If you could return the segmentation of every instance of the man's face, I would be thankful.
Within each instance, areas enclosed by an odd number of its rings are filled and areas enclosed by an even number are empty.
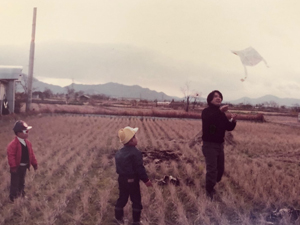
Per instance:
[[[23,139],[27,139],[28,138],[29,130],[23,130],[22,132],[18,132],[17,135],[19,138]]]
[[[213,98],[211,102],[213,105],[220,106],[221,105],[222,99],[220,95],[218,94],[220,93],[215,92]]]

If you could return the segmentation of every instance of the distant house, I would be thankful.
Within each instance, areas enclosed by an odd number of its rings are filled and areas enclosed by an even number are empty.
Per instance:
[[[15,105],[15,82],[21,78],[22,67],[18,66],[0,66],[0,114],[3,114],[14,113]]]
[[[166,102],[168,101],[164,102],[157,102],[157,106],[169,106],[170,104],[170,102]]]
[[[39,91],[34,91],[36,92],[32,92],[32,98],[35,99],[43,99],[44,97],[44,96],[43,92]]]
[[[89,100],[91,98],[89,96],[85,95],[81,95],[80,97],[79,95],[79,99],[81,102],[85,102]]]

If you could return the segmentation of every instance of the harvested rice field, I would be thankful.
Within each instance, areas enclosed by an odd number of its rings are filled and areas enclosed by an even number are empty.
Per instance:
[[[118,197],[117,176],[115,169],[114,154],[122,147],[117,136],[117,130],[127,125],[140,128],[137,134],[139,148],[143,153],[146,170],[154,186],[149,188],[141,183],[143,209],[142,214],[142,222],[150,225],[251,224],[299,224],[300,192],[299,186],[300,174],[300,128],[271,122],[259,123],[238,121],[236,129],[226,138],[225,149],[225,173],[221,182],[216,185],[217,194],[212,202],[205,196],[205,164],[200,141],[197,135],[201,130],[201,120],[187,119],[103,116],[62,115],[53,114],[21,118],[34,128],[28,134],[40,168],[35,173],[32,169],[27,172],[25,190],[28,198],[17,198],[13,204],[9,199],[10,176],[6,153],[6,146],[14,137],[12,129],[15,120],[0,121],[0,141],[1,145],[0,164],[0,224],[76,225],[106,225],[114,224],[114,205]],[[294,208],[294,215],[286,214],[281,216],[272,212],[284,208]],[[131,200],[124,210],[127,224],[131,223]],[[167,182],[163,184],[159,181],[167,175],[177,178],[179,183]]]

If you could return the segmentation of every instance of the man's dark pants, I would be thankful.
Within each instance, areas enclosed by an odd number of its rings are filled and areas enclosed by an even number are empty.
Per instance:
[[[121,220],[123,219],[123,209],[127,203],[128,202],[128,198],[130,197],[132,204],[132,209],[133,221],[135,222],[139,222],[142,208],[143,208],[141,202],[141,194],[140,190],[139,179],[137,178],[132,179],[128,179],[128,177],[124,176],[119,176],[118,180],[119,186],[119,197],[115,206],[115,215],[116,219]]]
[[[209,194],[210,193],[214,192],[214,186],[215,186],[217,182],[221,181],[224,171],[224,145],[223,143],[203,142],[202,150],[204,157],[205,155],[206,169],[206,190]]]
[[[26,174],[27,166],[19,166],[16,172],[11,172],[11,179],[10,194],[10,198],[12,201],[16,198],[22,195],[23,197],[25,194],[24,190],[25,184],[25,178]]]

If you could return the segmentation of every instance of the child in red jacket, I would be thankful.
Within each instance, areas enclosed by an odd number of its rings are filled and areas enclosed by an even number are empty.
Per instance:
[[[34,153],[32,149],[32,144],[27,140],[29,131],[32,127],[27,125],[23,120],[17,120],[14,126],[13,130],[16,136],[13,141],[10,142],[7,148],[8,163],[10,167],[11,179],[10,194],[9,198],[13,203],[14,199],[20,196],[25,197],[25,190],[24,192],[25,182],[26,170],[29,170],[31,164],[36,171],[37,169],[37,161],[35,157]]]

